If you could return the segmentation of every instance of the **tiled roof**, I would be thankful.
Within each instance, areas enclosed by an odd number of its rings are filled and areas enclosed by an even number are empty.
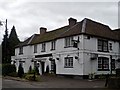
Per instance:
[[[86,18],[80,22],[77,22],[76,24],[72,26],[68,25],[57,29],[55,30],[49,31],[43,34],[35,34],[30,37],[26,40],[18,45],[17,46],[17,47],[20,46],[30,45],[44,42],[50,41],[55,39],[62,38],[75,35],[82,34],[87,34],[92,36],[96,36],[98,37],[110,39],[115,40],[120,40],[118,37],[119,35],[112,31],[109,27],[110,26],[105,25],[89,19]]]
[[[89,19],[88,18],[86,23],[86,27],[85,31],[86,29],[85,33],[88,34],[100,37],[114,40],[118,40],[118,39],[117,35],[113,32],[114,31],[110,29],[109,26],[96,22]]]
[[[120,28],[118,29],[113,30],[115,34],[117,34],[119,41],[120,39]]]

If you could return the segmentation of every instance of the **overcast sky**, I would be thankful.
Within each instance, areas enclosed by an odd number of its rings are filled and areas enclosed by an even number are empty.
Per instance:
[[[39,28],[41,27],[45,27],[49,30],[48,31],[67,25],[68,25],[68,18],[72,17],[76,19],[79,21],[83,20],[84,18],[88,18],[102,23],[110,26],[111,29],[115,29],[118,28],[118,1],[120,0],[114,0],[114,3],[113,0],[97,0],[100,2],[95,2],[95,0],[89,0],[89,3],[88,0],[60,0],[52,0],[53,2],[46,2],[50,0],[44,0],[44,2],[33,0],[0,0],[0,20],[5,21],[5,19],[8,19],[8,28],[9,34],[13,25],[14,25],[16,29],[16,31],[20,40],[23,40],[32,35],[32,34],[39,33]],[[2,41],[4,32],[5,31],[4,26],[1,26],[0,29],[0,42]],[[55,2],[53,1],[57,1]]]

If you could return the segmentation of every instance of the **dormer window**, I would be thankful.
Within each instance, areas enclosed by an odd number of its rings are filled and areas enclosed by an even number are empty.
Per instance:
[[[19,55],[23,54],[23,48],[22,45],[19,49]]]
[[[65,47],[69,47],[73,46],[73,37],[66,37],[65,40]]]
[[[34,45],[34,53],[37,53],[37,45]]]

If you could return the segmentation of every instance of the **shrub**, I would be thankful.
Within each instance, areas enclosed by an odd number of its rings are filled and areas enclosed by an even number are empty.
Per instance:
[[[2,64],[2,75],[4,75],[5,76],[10,74],[11,73],[16,72],[16,68],[15,65],[9,64]]]
[[[101,79],[106,79],[106,75],[102,74],[101,75],[100,74],[98,78]]]
[[[35,75],[35,80],[34,79],[34,74],[27,74],[25,77],[25,79],[32,81],[36,81],[40,81],[40,76],[39,75]]]
[[[49,66],[47,66],[46,69],[46,73],[49,73]]]
[[[36,66],[33,70],[32,67],[30,65],[29,70],[27,74],[33,74],[40,75],[39,72],[38,66],[37,68]]]
[[[18,75],[21,79],[24,74],[24,71],[22,66],[23,65],[19,64],[18,73]]]
[[[18,76],[17,72],[11,72],[13,73],[9,73],[8,75],[14,77],[18,77]]]
[[[38,76],[39,74],[39,70],[37,66],[35,68],[35,72]]]
[[[120,88],[120,78],[118,77],[113,77],[115,78],[111,77],[113,78],[109,78],[108,83],[108,88],[115,88],[113,89],[117,88]]]
[[[28,73],[31,73],[32,71],[32,69],[31,65],[30,65]]]

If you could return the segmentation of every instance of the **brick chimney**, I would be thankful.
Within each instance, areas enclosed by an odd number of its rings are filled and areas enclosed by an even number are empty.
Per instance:
[[[73,18],[69,18],[68,20],[69,22],[69,26],[72,26],[76,24],[77,20]]]
[[[40,27],[40,34],[42,34],[46,33],[47,29],[48,28]]]

